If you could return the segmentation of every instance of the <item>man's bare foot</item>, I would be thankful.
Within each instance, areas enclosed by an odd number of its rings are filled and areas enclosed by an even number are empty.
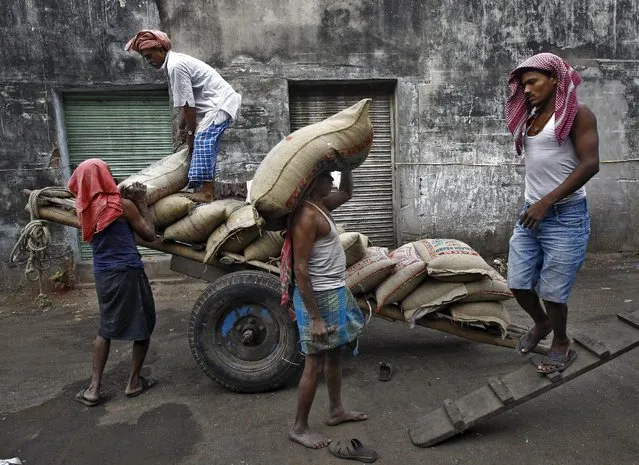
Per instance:
[[[184,193],[183,195],[194,202],[199,203],[209,203],[214,201],[214,197],[212,194],[201,192],[196,192],[192,193]]]
[[[334,426],[342,423],[349,422],[363,421],[368,419],[367,415],[363,413],[354,411],[343,411],[331,413],[326,423],[329,426]]]
[[[311,449],[318,449],[326,447],[332,441],[324,436],[318,433],[314,433],[309,430],[306,430],[300,433],[296,432],[295,430],[291,430],[288,434],[289,439]]]

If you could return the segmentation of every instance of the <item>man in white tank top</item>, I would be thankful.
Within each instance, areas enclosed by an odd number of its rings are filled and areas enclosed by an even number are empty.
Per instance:
[[[576,71],[560,58],[547,52],[531,57],[511,72],[509,82],[511,94],[506,104],[506,116],[510,130],[514,133],[517,152],[524,154],[526,171],[525,180],[525,201],[510,241],[508,269],[508,283],[519,304],[534,320],[535,324],[519,341],[517,351],[522,355],[528,354],[552,331],[553,337],[550,354],[537,365],[537,372],[544,374],[562,371],[576,359],[576,352],[570,348],[570,341],[566,333],[567,315],[567,302],[575,277],[585,258],[587,242],[590,234],[590,223],[584,186],[599,170],[597,119],[588,107],[577,103],[576,88],[581,80]]]
[[[293,301],[301,342],[301,350],[306,355],[304,371],[299,384],[298,402],[295,423],[288,435],[290,439],[307,447],[315,449],[326,447],[331,441],[324,436],[311,431],[308,424],[308,418],[318,384],[320,373],[324,371],[329,400],[328,426],[332,426],[345,422],[366,420],[367,416],[363,413],[344,410],[341,399],[341,350],[344,345],[355,343],[364,325],[364,318],[355,299],[345,284],[346,258],[336,228],[330,212],[349,200],[352,195],[352,172],[346,170],[342,175],[338,192],[331,193],[333,180],[329,172],[320,174],[309,188],[307,200],[293,214],[288,233],[292,236],[295,287]]]

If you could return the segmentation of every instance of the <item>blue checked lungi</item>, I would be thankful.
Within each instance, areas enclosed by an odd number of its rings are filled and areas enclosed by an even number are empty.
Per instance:
[[[211,124],[208,128],[195,134],[194,145],[188,176],[191,187],[197,187],[200,183],[214,180],[218,152],[219,142],[224,132],[230,124],[232,120],[228,119],[219,125]]]
[[[313,341],[310,330],[311,322],[310,314],[305,307],[297,285],[293,294],[293,301],[300,338],[301,351],[305,354],[316,354],[349,344],[356,349],[357,340],[365,326],[365,320],[354,296],[347,287],[343,287],[331,290],[314,292],[321,316],[327,328],[335,325],[336,331],[328,336],[327,341]]]

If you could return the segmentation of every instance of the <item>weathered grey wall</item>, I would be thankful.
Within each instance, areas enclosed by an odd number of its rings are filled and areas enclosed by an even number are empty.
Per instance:
[[[502,117],[508,70],[533,52],[548,51],[561,55],[580,69],[584,80],[579,96],[598,116],[601,144],[602,170],[588,186],[593,218],[592,251],[639,250],[637,203],[639,188],[636,157],[639,143],[639,69],[637,59],[639,0],[483,1],[446,0],[274,0],[266,3],[246,0],[57,0],[23,0],[17,3],[4,0],[0,22],[0,91],[2,106],[0,121],[3,143],[0,147],[0,183],[4,209],[0,224],[1,288],[14,288],[21,282],[17,270],[8,268],[5,258],[27,219],[21,190],[64,182],[68,169],[61,163],[53,102],[53,93],[67,89],[162,84],[162,75],[146,66],[137,56],[121,50],[130,36],[143,27],[157,27],[169,32],[176,50],[195,55],[216,67],[244,96],[242,117],[228,134],[223,147],[222,177],[229,179],[248,180],[267,151],[288,131],[288,80],[396,79],[396,146],[397,222],[402,242],[425,236],[455,237],[467,241],[487,254],[504,253],[514,218],[522,196],[522,172]],[[60,232],[54,239],[65,240]]]

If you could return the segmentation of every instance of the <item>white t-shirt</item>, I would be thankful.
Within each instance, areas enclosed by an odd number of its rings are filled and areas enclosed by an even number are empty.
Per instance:
[[[228,82],[224,80],[218,72],[207,64],[195,58],[185,54],[168,51],[163,66],[168,78],[174,107],[182,107],[187,104],[196,110],[197,131],[201,131],[213,124],[220,124],[230,117],[232,120],[236,119],[241,103],[241,95],[234,90]]]

